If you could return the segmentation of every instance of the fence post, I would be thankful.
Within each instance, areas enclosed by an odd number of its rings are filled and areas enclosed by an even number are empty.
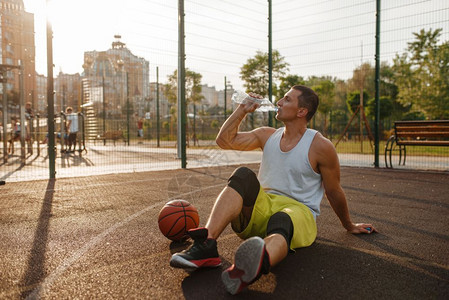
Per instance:
[[[271,103],[272,99],[272,68],[273,70],[272,61],[272,0],[268,0],[268,72],[269,78],[268,93],[268,97]],[[273,126],[273,112],[269,111],[268,114],[268,126],[271,127]]]
[[[159,69],[160,68],[156,67],[156,113],[157,131],[157,147],[160,147],[160,116],[159,97]]]
[[[47,15],[47,29],[46,33],[47,43],[47,96],[48,107],[47,109],[48,117],[47,115],[48,137],[48,144],[49,170],[49,175],[50,179],[54,179],[56,174],[55,167],[55,162],[56,154],[55,150],[54,123],[55,122],[54,115],[54,91],[53,68],[53,60],[52,31],[52,25]],[[48,4],[49,0],[47,0],[47,8]]]
[[[380,110],[379,91],[380,77],[379,79],[380,73],[380,22],[381,4],[381,0],[376,0],[376,38],[375,71],[375,122],[374,126],[375,136],[375,150],[374,165],[377,169],[379,166],[379,130]]]
[[[178,3],[178,70],[178,135],[177,139],[178,149],[178,158],[181,158],[181,167],[186,169],[186,130],[185,97],[185,47],[184,40],[185,42],[184,27],[184,0],[179,0]]]

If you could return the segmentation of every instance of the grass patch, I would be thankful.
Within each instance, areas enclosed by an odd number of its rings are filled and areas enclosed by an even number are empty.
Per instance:
[[[360,141],[340,141],[336,148],[338,153],[355,154],[374,154],[374,143],[371,145],[369,141],[363,141],[363,145],[362,147]],[[449,147],[431,146],[406,146],[407,155],[420,156],[438,156],[449,157]],[[384,155],[386,141],[380,141],[379,146],[379,155]],[[333,141],[335,146],[336,141],[337,140]]]

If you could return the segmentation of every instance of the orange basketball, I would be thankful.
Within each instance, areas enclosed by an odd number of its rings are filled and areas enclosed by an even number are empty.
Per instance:
[[[191,204],[187,200],[178,199],[177,200],[173,200],[166,203],[159,213],[158,222],[159,227],[163,235],[169,239],[175,241],[179,241],[187,236],[187,231],[194,228],[198,227],[199,223],[199,217],[197,209]]]

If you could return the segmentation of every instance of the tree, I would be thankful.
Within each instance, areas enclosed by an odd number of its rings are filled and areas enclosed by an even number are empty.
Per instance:
[[[395,83],[395,79],[394,77],[395,75],[392,67],[386,62],[382,62],[380,66],[380,75],[379,73],[380,81],[379,89],[380,91],[380,96],[385,96],[390,98],[391,100],[396,101],[398,93],[398,88]],[[374,82],[374,77],[373,75],[372,82]]]
[[[347,104],[348,109],[351,113],[352,115],[357,109],[357,108],[360,104],[360,91],[356,91],[348,94],[346,102]],[[368,99],[368,95],[365,91],[363,94],[363,106],[366,106]]]
[[[253,58],[249,58],[245,64],[241,68],[240,74],[240,78],[245,82],[244,86],[247,92],[255,92],[259,94],[264,96],[268,96],[268,85],[269,81],[268,74],[268,54],[258,50]],[[272,75],[273,81],[279,80],[281,76],[285,75],[288,70],[288,63],[284,61],[284,57],[280,55],[279,51],[273,49],[272,54]]]
[[[201,83],[202,75],[193,71],[186,69],[185,74],[185,85],[186,105],[188,108],[189,104],[196,104],[200,103],[203,98],[202,91]],[[163,93],[169,102],[176,107],[178,96],[178,75],[176,69],[173,74],[168,76],[168,83],[164,85]],[[175,114],[177,110],[173,110],[172,113]]]
[[[282,98],[289,91],[292,86],[300,84],[305,84],[304,78],[302,76],[290,74],[291,75],[282,76],[279,78],[280,82],[276,89],[276,98]]]
[[[204,97],[201,92],[202,92],[201,82],[202,76],[200,73],[197,73],[186,68],[185,73],[185,87],[186,109],[186,115],[190,105],[195,105],[201,102]],[[176,104],[178,97],[178,73],[176,69],[173,74],[168,76],[168,83],[164,87],[164,94],[168,101],[172,104]],[[177,106],[173,105],[174,109],[169,111],[172,115],[171,122],[174,122],[177,115]]]
[[[204,97],[201,92],[202,92],[201,82],[202,76],[200,73],[197,73],[186,68],[185,75],[185,84],[186,104],[188,105],[192,103],[199,104]],[[168,76],[168,83],[164,87],[164,94],[168,101],[173,104],[177,104],[178,92],[178,73],[176,69],[173,74]]]
[[[443,29],[427,30],[422,29],[419,33],[413,33],[415,40],[409,43],[406,52],[401,55],[395,55],[393,68],[398,88],[398,100],[404,107],[410,107],[410,113],[422,112],[430,119],[445,119],[449,118],[449,42],[438,45],[439,38]]]
[[[393,102],[389,97],[383,96],[379,98],[380,110],[380,120],[386,119],[387,118],[391,116],[393,112]],[[367,103],[365,111],[366,111],[366,115],[368,118],[375,119],[376,112],[375,107],[375,98],[371,98]]]
[[[279,99],[283,97],[289,91],[292,86],[300,84],[304,85],[305,83],[304,78],[298,75],[289,75],[285,76],[281,76],[280,78],[280,82],[279,86],[276,91],[276,98]]]
[[[320,103],[318,107],[318,111],[323,115],[324,119],[324,123],[323,130],[326,135],[327,131],[327,117],[333,106],[335,98],[335,91],[334,93],[335,86],[333,82],[329,80],[325,80],[316,85],[311,88],[319,95]]]
[[[328,81],[335,82],[336,79],[331,76],[309,76],[305,82],[305,85],[311,87],[318,85],[322,82],[324,81]]]
[[[374,97],[374,78],[375,74],[374,69],[369,63],[364,63],[353,71],[353,76],[348,82],[349,90],[353,96],[356,92],[360,97],[360,94],[363,90],[363,99],[364,105],[368,99]],[[351,104],[350,112],[353,112],[354,110]],[[358,105],[357,103],[355,107]]]

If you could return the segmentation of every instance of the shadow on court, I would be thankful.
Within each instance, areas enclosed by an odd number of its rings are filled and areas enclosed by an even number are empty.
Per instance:
[[[183,271],[168,266],[170,255],[187,247],[189,243],[181,244],[172,243],[160,234],[157,224],[157,215],[165,202],[176,198],[187,199],[199,210],[200,224],[204,226],[215,199],[235,167],[217,167],[197,169],[162,171],[57,179],[53,183],[48,180],[10,183],[0,187],[0,266],[2,273],[0,280],[0,298],[86,299],[289,299],[447,299],[449,295],[449,229],[449,173],[423,172],[360,168],[342,168],[341,180],[347,196],[353,222],[373,222],[380,233],[368,235],[353,235],[346,233],[326,200],[321,205],[322,212],[318,219],[318,238],[312,246],[297,250],[250,287],[237,296],[227,294],[221,282],[221,272],[232,263],[235,250],[241,242],[228,227],[217,242],[224,265],[215,269],[201,270],[189,275]],[[249,166],[256,171],[260,167],[256,164]]]

